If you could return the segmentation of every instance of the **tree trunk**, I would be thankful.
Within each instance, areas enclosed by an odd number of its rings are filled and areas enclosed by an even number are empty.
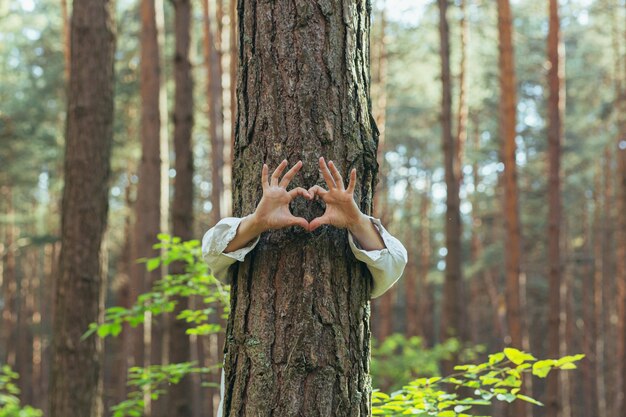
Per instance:
[[[560,26],[557,0],[549,0],[549,30],[547,42],[547,52],[549,64],[548,75],[549,98],[547,107],[548,119],[548,230],[548,267],[549,291],[548,298],[549,302],[548,323],[548,356],[555,358],[560,356],[561,275],[562,271],[560,246],[561,242],[561,191],[560,168],[562,133],[562,117],[564,109],[564,103],[562,94],[563,70],[560,54]],[[559,376],[556,372],[547,378],[546,407],[546,416],[551,417],[557,417],[561,411],[562,406],[559,394]]]
[[[141,39],[141,142],[142,155],[139,167],[139,178],[135,208],[135,224],[133,248],[133,260],[158,256],[158,251],[152,248],[161,229],[161,203],[162,199],[161,170],[161,112],[160,83],[161,73],[155,0],[141,0],[141,16],[142,20]],[[146,366],[151,363],[152,319],[147,314],[143,329],[135,328],[132,335],[134,348],[133,366]],[[160,278],[160,270],[146,271],[145,264],[133,262],[131,285],[131,300],[136,300],[138,295],[150,288],[153,282]],[[146,414],[150,415],[149,397],[146,406]]]
[[[522,316],[520,298],[520,224],[519,219],[515,137],[516,133],[516,89],[512,35],[512,19],[509,0],[498,0],[498,18],[500,61],[500,87],[501,91],[500,112],[500,128],[502,139],[502,157],[504,165],[504,210],[506,245],[505,257],[506,275],[506,296],[508,335],[506,343],[517,348],[522,348]]]
[[[209,7],[209,0],[203,0],[204,30],[204,45],[205,63],[207,74],[207,110],[209,117],[209,123],[211,143],[211,214],[212,224],[217,223],[222,217],[223,194],[224,190],[223,174],[224,158],[223,152],[224,146],[222,104],[222,93],[220,55],[217,48],[219,38],[217,29],[213,30]]]
[[[175,166],[176,174],[174,188],[173,211],[173,235],[179,237],[185,242],[193,238],[193,158],[191,137],[193,125],[193,83],[191,75],[191,65],[189,57],[191,26],[191,2],[187,0],[174,0],[175,16],[175,45],[174,68],[175,87],[174,108],[174,134]],[[190,339],[186,332],[188,326],[185,321],[176,319],[177,314],[189,307],[188,297],[179,297],[170,324],[170,363],[186,362],[190,360]],[[170,386],[168,394],[168,417],[188,417],[192,416],[193,393],[192,378],[186,377],[178,383]],[[172,275],[185,273],[183,264],[173,264],[171,268]]]
[[[597,393],[597,412],[599,416],[605,416],[607,407],[606,398],[606,392],[604,372],[605,330],[604,323],[605,312],[603,308],[604,291],[603,288],[603,273],[604,265],[602,245],[603,240],[602,213],[602,170],[601,165],[596,173],[593,192],[594,205],[593,244],[594,270],[594,319],[596,331],[595,334],[595,374],[597,377],[596,385]]]
[[[443,293],[442,320],[441,334],[443,339],[450,337],[462,337],[462,289],[461,252],[461,226],[459,188],[460,182],[459,174],[458,145],[452,133],[452,111],[450,63],[449,29],[447,19],[448,0],[438,0],[440,15],[439,23],[442,91],[442,148],[444,156],[446,191],[446,217],[445,228],[447,253],[445,257],[445,277]],[[444,362],[444,374],[452,373],[454,364],[454,360]]]
[[[232,269],[231,312],[228,325],[225,361],[226,384],[224,416],[368,416],[370,412],[369,339],[369,304],[371,278],[366,267],[355,260],[348,247],[346,231],[324,226],[312,234],[298,229],[279,230],[264,234],[255,250]],[[363,0],[324,1],[316,8],[305,2],[264,3],[253,0],[239,3],[240,41],[238,100],[239,110],[235,148],[234,191],[235,215],[240,216],[252,213],[261,195],[260,173],[263,162],[274,168],[284,157],[294,163],[301,158],[305,167],[293,182],[293,186],[310,186],[323,183],[316,162],[322,155],[335,162],[344,174],[356,167],[358,174],[356,200],[365,214],[370,212],[377,168],[376,159],[377,132],[371,114],[369,95],[369,32],[370,2]],[[310,219],[323,213],[320,203],[293,203],[293,213]]]
[[[65,182],[62,204],[62,244],[56,288],[52,349],[52,366],[50,384],[50,417],[98,417],[102,415],[100,367],[102,355],[102,341],[96,337],[79,340],[89,324],[99,320],[104,304],[104,282],[100,252],[107,219],[110,166],[110,154],[113,132],[113,67],[115,40],[111,13],[112,5],[107,1],[84,0],[75,2],[71,22],[71,65],[68,102],[65,165]]]
[[[432,173],[428,170],[424,191],[421,197],[420,210],[420,228],[419,232],[420,242],[420,255],[418,277],[418,289],[419,293],[418,306],[418,312],[419,328],[418,333],[424,340],[424,346],[434,346],[435,342],[434,315],[434,309],[433,292],[428,280],[428,276],[431,265],[431,255],[432,251],[431,240],[430,220],[431,200],[430,192],[432,184]]]
[[[581,368],[583,389],[587,394],[584,401],[584,416],[593,416],[597,410],[597,378],[595,365],[597,356],[595,351],[596,329],[594,315],[594,276],[591,263],[593,259],[592,246],[590,243],[592,234],[592,229],[589,219],[589,208],[586,203],[583,207],[582,220],[584,241],[582,246],[584,259],[582,266],[582,302],[583,330],[582,349],[586,356],[586,360],[581,363]]]
[[[4,245],[3,274],[2,285],[3,299],[2,316],[1,345],[3,349],[3,355],[0,359],[9,366],[14,367],[16,363],[16,347],[17,299],[16,252],[16,242],[15,211],[13,201],[13,188],[9,185],[3,187],[2,193],[6,203],[6,211],[7,223],[5,227]]]
[[[620,360],[619,373],[618,397],[615,402],[615,415],[617,416],[626,403],[626,288],[626,113],[626,55],[624,55],[620,72],[620,45],[623,41],[626,45],[626,36],[620,43],[618,30],[613,30],[614,48],[616,92],[615,102],[616,116],[616,123],[618,130],[617,140],[615,144],[616,148],[617,175],[616,182],[617,213],[616,246],[616,264],[617,304],[618,349],[617,356]],[[619,2],[614,2],[615,8],[619,7]],[[616,19],[618,14],[614,13],[612,19]]]

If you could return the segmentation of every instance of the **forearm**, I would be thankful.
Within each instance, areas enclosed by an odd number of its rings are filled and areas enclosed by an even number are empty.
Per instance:
[[[254,214],[252,214],[243,218],[239,225],[235,236],[225,248],[224,253],[230,253],[246,246],[264,231]]]
[[[385,243],[368,216],[361,214],[358,221],[348,228],[351,234],[361,247],[363,249],[368,251],[377,250],[381,250],[385,248]]]

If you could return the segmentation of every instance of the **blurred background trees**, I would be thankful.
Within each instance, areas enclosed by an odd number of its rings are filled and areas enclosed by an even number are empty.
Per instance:
[[[372,105],[381,135],[381,180],[376,199],[376,214],[409,249],[409,263],[402,279],[386,294],[372,303],[372,326],[382,357],[434,347],[422,364],[438,363],[457,355],[446,340],[448,328],[463,342],[493,351],[512,345],[545,357],[583,351],[582,373],[562,373],[552,389],[555,416],[622,416],[626,364],[626,4],[623,0],[425,1],[378,1],[373,4],[371,42]],[[237,57],[234,1],[206,0],[191,3],[188,24],[184,20],[186,1],[154,2],[151,68],[146,66],[146,11],[137,1],[121,0],[116,3],[115,106],[108,226],[103,245],[107,305],[127,305],[153,279],[141,278],[134,260],[156,241],[156,228],[197,238],[229,210],[231,155],[235,107],[233,90]],[[61,237],[60,218],[65,137],[69,16],[73,4],[48,0],[10,0],[0,4],[0,358],[20,374],[21,401],[48,412],[51,340]],[[171,360],[182,349],[202,364],[221,363],[222,336],[189,337],[189,348],[177,346],[171,338],[180,332],[166,319],[149,322],[150,339],[133,332],[106,342],[104,364],[104,410],[125,398],[125,369],[135,361]],[[193,416],[213,416],[218,400],[217,390],[201,391],[201,376],[194,375],[190,396]],[[387,389],[401,385],[406,360],[376,362],[374,386]],[[458,186],[458,224],[449,222],[447,192]],[[548,402],[544,380],[531,386],[535,397]],[[394,333],[420,337],[420,342],[398,341]],[[525,415],[543,416],[552,408],[525,410]],[[158,74],[148,98],[148,73]],[[156,209],[151,228],[140,224]],[[447,53],[441,16],[447,17]],[[188,59],[184,43],[184,30],[189,29]],[[153,416],[168,408],[153,407]],[[442,90],[449,94],[442,109]],[[153,180],[153,191],[141,191]]]

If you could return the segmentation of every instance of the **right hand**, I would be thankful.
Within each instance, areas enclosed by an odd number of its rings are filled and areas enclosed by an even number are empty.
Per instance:
[[[287,160],[283,160],[268,180],[268,166],[264,163],[262,171],[262,179],[263,195],[252,217],[256,225],[259,232],[296,225],[300,226],[308,230],[309,224],[307,220],[300,217],[296,217],[290,212],[289,207],[290,202],[298,195],[311,200],[313,196],[301,186],[288,191],[286,189],[292,179],[302,167],[302,162],[299,161],[280,179],[281,174],[287,166]]]

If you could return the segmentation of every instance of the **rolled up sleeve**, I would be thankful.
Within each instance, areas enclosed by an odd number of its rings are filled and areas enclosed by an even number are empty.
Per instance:
[[[384,249],[367,251],[359,247],[350,233],[348,233],[348,238],[350,247],[355,257],[366,264],[372,275],[373,281],[373,286],[371,294],[371,298],[376,298],[383,294],[399,279],[403,272],[408,260],[408,255],[406,250],[401,242],[387,231],[377,218],[369,217],[381,237],[386,247]]]
[[[227,253],[223,252],[235,236],[240,223],[244,219],[235,217],[228,217],[221,220],[212,228],[205,233],[202,240],[202,253],[204,261],[208,264],[212,274],[222,282],[228,283],[228,268],[237,261],[242,262],[247,254],[255,248],[260,238],[258,237],[246,246],[235,251]]]

